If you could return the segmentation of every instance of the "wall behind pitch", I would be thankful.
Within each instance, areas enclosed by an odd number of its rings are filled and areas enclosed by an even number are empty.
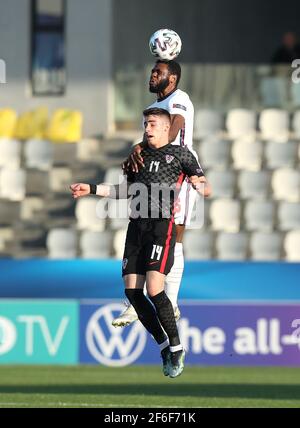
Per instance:
[[[149,37],[156,30],[160,28],[171,28],[177,31],[183,40],[183,48],[179,58],[179,62],[240,63],[268,63],[274,50],[280,45],[282,34],[288,31],[295,31],[300,36],[298,20],[300,9],[300,4],[298,0],[286,0],[283,4],[282,0],[253,0],[249,1],[231,0],[188,0],[184,2],[177,0],[154,0],[150,3],[146,0],[131,0],[126,2],[122,0],[114,0],[114,61],[117,68],[128,65],[132,63],[140,65],[150,62],[151,56],[147,48]]]

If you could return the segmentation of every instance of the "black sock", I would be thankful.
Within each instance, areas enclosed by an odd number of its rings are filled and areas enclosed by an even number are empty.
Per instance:
[[[171,302],[165,292],[163,291],[158,294],[154,296],[150,297],[151,300],[155,306],[158,318],[169,339],[170,346],[175,346],[180,345],[180,341],[179,337],[176,323],[174,315],[174,311]]]
[[[148,299],[144,294],[142,289],[125,289],[125,293],[128,299],[136,311],[139,319],[146,329],[154,338],[158,344],[162,343],[167,339],[158,319],[156,312],[154,308]]]

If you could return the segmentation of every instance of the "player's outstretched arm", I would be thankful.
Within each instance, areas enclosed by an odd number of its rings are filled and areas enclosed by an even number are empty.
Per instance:
[[[194,189],[198,191],[202,196],[207,197],[211,196],[211,192],[212,190],[210,185],[207,181],[204,175],[200,177],[198,176],[190,176],[189,179]]]
[[[90,186],[89,184],[81,183],[75,183],[70,186],[70,189],[72,193],[72,197],[75,199],[80,197],[85,196],[90,194]]]
[[[98,184],[100,185],[81,183],[76,183],[71,185],[70,188],[74,199],[92,194],[102,197],[107,197],[113,199],[126,199],[129,197],[128,190],[128,185],[127,181],[123,181],[120,185]]]
[[[82,183],[75,183],[70,186],[71,191],[72,193],[72,197],[75,199],[92,194],[96,194],[99,196],[104,197],[108,197],[110,194],[110,187],[112,187],[113,186],[105,185],[97,185]]]

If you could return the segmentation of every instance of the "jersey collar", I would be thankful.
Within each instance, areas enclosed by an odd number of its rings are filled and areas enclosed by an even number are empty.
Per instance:
[[[179,89],[177,88],[176,88],[167,95],[161,98],[158,98],[157,101],[158,102],[164,101],[166,99],[170,96],[176,91]]]

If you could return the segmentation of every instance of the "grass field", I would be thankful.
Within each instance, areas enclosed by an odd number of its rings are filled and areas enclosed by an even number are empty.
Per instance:
[[[165,378],[162,374],[159,366],[134,366],[118,369],[95,366],[0,366],[0,407],[136,407],[254,407],[300,407],[300,369],[292,368],[260,368],[186,367],[184,374],[176,379]]]

